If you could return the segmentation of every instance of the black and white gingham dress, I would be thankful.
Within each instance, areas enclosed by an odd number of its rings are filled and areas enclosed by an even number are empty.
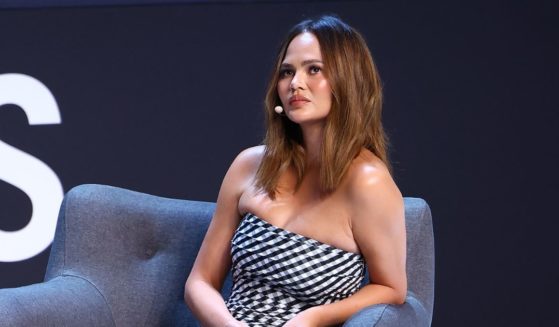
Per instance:
[[[313,306],[334,302],[347,297],[357,291],[364,276],[364,258],[359,254],[351,253],[275,226],[248,212],[242,220],[232,240],[231,253],[232,257],[233,289],[230,297],[226,303],[229,310],[236,319],[247,322],[251,326],[281,326],[299,312]]]

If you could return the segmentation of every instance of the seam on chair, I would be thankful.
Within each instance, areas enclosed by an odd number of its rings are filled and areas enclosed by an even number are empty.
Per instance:
[[[409,294],[409,296],[415,300],[419,305],[420,308],[426,313],[427,313],[427,310],[424,305],[423,301],[421,301],[419,297],[414,293],[410,291]],[[407,303],[409,304],[410,303],[406,301],[406,303]]]
[[[386,310],[390,305],[389,304],[385,304],[385,305],[381,313],[379,318],[375,324],[374,323],[373,327],[377,326],[380,321],[381,321],[384,314]]]
[[[77,275],[65,273],[60,275],[60,277],[74,277],[82,280],[94,287],[94,288],[99,294],[103,299],[109,310],[111,317],[110,317],[113,322],[113,323],[116,327],[116,324],[112,310],[106,298],[96,285],[86,278]]]

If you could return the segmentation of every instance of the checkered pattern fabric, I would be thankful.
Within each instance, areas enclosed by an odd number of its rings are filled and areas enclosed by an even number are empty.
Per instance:
[[[364,259],[360,254],[352,253],[295,233],[277,227],[248,212],[241,222],[232,240],[231,253],[232,257],[233,289],[230,297],[225,304],[236,319],[247,322],[251,326],[281,326],[299,312],[310,307],[334,302],[347,297],[357,291],[364,276]]]

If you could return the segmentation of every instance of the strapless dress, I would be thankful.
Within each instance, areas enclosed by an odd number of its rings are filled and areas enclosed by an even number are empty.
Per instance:
[[[364,276],[365,262],[361,254],[349,252],[273,225],[248,212],[241,221],[233,237],[231,247],[233,286],[231,294],[226,303],[229,310],[236,319],[245,322],[250,326],[281,326],[298,313],[308,308],[341,300],[356,292],[359,288]]]

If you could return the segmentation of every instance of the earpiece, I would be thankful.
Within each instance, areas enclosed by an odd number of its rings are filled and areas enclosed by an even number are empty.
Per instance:
[[[283,112],[283,108],[280,106],[276,106],[274,109],[274,110],[277,114],[281,114]]]

